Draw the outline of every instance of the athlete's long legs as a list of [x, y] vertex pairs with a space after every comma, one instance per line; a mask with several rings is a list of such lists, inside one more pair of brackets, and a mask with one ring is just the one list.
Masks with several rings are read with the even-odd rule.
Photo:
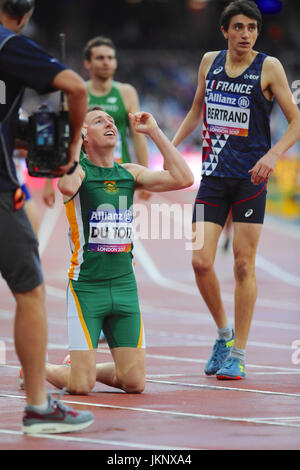
[[46, 402], [45, 379], [45, 363], [47, 343], [47, 326], [45, 306], [45, 288], [43, 283], [41, 285], [30, 291], [23, 293], [14, 293], [16, 301], [16, 312], [14, 326], [15, 345], [17, 354], [21, 363], [23, 371], [27, 401], [27, 405], [40, 405]]
[[218, 242], [220, 236], [222, 231], [222, 226], [209, 222], [197, 222], [193, 224], [193, 232], [195, 235], [194, 241], [197, 237], [199, 242], [199, 240], [203, 231], [203, 223], [204, 225], [204, 234], [203, 247], [201, 248], [196, 247], [193, 251], [192, 263], [195, 275], [196, 282], [200, 292], [207, 306], [213, 317], [218, 328], [222, 328], [227, 326], [228, 322], [221, 296], [219, 281], [215, 273], [214, 264]]
[[255, 304], [257, 295], [257, 286], [255, 272], [255, 260], [257, 247], [262, 228], [262, 224], [255, 224], [239, 223], [235, 222], [234, 225], [233, 251], [234, 255], [234, 272], [236, 284], [235, 289], [235, 337], [234, 346], [239, 349], [245, 349], [249, 333]]

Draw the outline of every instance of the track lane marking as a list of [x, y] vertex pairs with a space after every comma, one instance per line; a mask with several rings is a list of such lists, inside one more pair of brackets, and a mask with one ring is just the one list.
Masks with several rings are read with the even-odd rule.
[[192, 450], [191, 448], [181, 447], [176, 447], [157, 445], [152, 445], [141, 443], [128, 442], [124, 441], [106, 440], [89, 438], [70, 436], [51, 434], [32, 434], [28, 436], [24, 435], [22, 431], [17, 431], [4, 429], [0, 429], [0, 434], [13, 435], [18, 435], [26, 437], [47, 439], [59, 441], [82, 443], [90, 444], [116, 446], [116, 450], [120, 447], [127, 447], [135, 449], [137, 448], [141, 449], [150, 450]]
[[[116, 405], [112, 405], [97, 403], [92, 403], [80, 401], [68, 400], [61, 400], [62, 402], [67, 404], [83, 406], [95, 408], [107, 408], [115, 410], [133, 411], [138, 412], [181, 417], [186, 418], [196, 418], [205, 420], [243, 423], [258, 424], [266, 424], [275, 426], [290, 427], [300, 428], [300, 424], [296, 424], [289, 422], [287, 423], [272, 421], [273, 418], [248, 418], [238, 417], [222, 416], [206, 414], [183, 412], [171, 410], [160, 410], [148, 408], [131, 407]], [[6, 398], [25, 399], [25, 397], [0, 392], [0, 397]]]

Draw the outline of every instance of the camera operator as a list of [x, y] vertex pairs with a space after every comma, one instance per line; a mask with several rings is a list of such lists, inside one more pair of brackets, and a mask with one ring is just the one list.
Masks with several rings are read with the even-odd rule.
[[27, 87], [35, 90], [40, 94], [60, 90], [66, 94], [72, 130], [72, 139], [69, 150], [69, 163], [59, 169], [59, 174], [66, 174], [73, 165], [75, 156], [75, 143], [80, 138], [81, 128], [87, 108], [87, 99], [86, 88], [81, 78], [43, 50], [31, 40], [21, 34], [33, 12], [35, 0], [0, 0], [0, 193], [0, 271], [16, 300], [15, 330], [15, 346], [23, 371], [26, 395], [26, 404], [23, 419], [23, 432], [27, 434], [45, 432], [64, 432], [82, 429], [93, 422], [93, 415], [88, 412], [78, 412], [66, 407], [46, 394], [45, 385], [45, 364], [47, 341], [47, 325], [45, 307], [45, 291], [38, 250], [38, 243], [22, 206], [23, 195], [18, 182], [12, 156], [15, 143], [19, 109], [21, 105], [24, 91]]

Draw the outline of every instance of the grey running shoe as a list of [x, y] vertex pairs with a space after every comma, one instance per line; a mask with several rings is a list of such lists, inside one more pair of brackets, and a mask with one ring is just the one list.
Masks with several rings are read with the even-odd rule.
[[78, 411], [64, 405], [58, 399], [54, 400], [52, 396], [48, 394], [48, 408], [43, 412], [38, 411], [31, 406], [26, 406], [24, 411], [23, 422], [23, 434], [54, 433], [62, 433], [79, 431], [89, 426], [94, 422], [94, 418], [93, 414], [87, 411]]

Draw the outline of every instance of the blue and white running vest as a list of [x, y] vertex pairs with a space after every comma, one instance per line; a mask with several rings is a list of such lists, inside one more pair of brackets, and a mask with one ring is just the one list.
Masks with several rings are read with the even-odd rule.
[[270, 115], [273, 103], [265, 98], [261, 89], [261, 74], [263, 62], [267, 56], [259, 52], [251, 65], [238, 77], [232, 78], [226, 74], [225, 67], [227, 49], [219, 53], [211, 66], [206, 78], [206, 89], [203, 124], [202, 159], [202, 175], [222, 177], [241, 178], [250, 178], [251, 176], [248, 172], [255, 164], [269, 149], [271, 145], [270, 128]]

